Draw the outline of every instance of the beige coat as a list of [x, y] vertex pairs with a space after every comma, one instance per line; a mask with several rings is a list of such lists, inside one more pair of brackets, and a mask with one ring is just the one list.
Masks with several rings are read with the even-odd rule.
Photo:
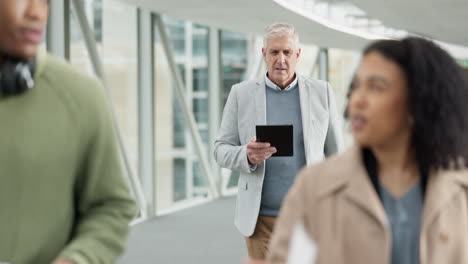
[[[334, 156], [323, 162], [305, 169], [300, 174], [285, 200], [272, 238], [269, 259], [273, 263], [285, 263], [288, 252], [291, 230], [297, 222], [303, 221], [306, 229], [318, 245], [317, 264], [381, 264], [390, 263], [391, 251], [391, 233], [384, 209], [361, 160], [361, 150], [356, 146], [340, 155]], [[428, 181], [423, 212], [420, 239], [420, 264], [457, 264], [468, 263], [468, 171], [440, 171], [431, 175]]]

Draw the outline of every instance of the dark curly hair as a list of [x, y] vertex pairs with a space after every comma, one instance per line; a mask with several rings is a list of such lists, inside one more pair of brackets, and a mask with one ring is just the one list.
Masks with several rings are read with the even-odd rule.
[[[393, 61], [402, 69], [407, 79], [408, 106], [409, 112], [414, 122], [412, 133], [412, 143], [419, 167], [424, 171], [447, 169], [453, 166], [458, 168], [468, 165], [468, 83], [466, 75], [461, 68], [447, 52], [429, 40], [413, 37], [409, 37], [401, 40], [380, 40], [369, 45], [363, 52], [364, 56], [372, 52], [376, 52]], [[348, 96], [353, 92], [350, 88]]]

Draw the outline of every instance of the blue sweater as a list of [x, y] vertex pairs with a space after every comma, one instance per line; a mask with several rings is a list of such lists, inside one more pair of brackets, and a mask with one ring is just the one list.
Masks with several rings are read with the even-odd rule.
[[260, 215], [271, 216], [277, 216], [283, 200], [287, 192], [294, 181], [296, 175], [301, 168], [306, 165], [300, 104], [298, 84], [288, 90], [284, 91], [280, 91], [270, 87], [266, 86], [266, 98], [267, 124], [271, 125], [282, 124], [293, 124], [293, 133], [294, 155], [289, 157], [271, 157], [266, 162], [264, 183], [263, 184], [261, 206], [260, 211]]

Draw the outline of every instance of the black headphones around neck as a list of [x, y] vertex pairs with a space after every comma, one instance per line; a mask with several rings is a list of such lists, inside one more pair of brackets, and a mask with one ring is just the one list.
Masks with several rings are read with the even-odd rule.
[[33, 77], [34, 73], [35, 60], [27, 61], [17, 59], [10, 57], [6, 57], [0, 67], [0, 94], [5, 96], [18, 95], [23, 93], [31, 89], [34, 85], [34, 81]]

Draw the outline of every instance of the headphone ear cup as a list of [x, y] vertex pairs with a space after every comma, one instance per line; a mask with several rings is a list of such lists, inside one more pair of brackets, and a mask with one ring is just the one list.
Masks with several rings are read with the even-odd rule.
[[33, 87], [34, 83], [31, 66], [28, 62], [21, 62], [9, 60], [6, 60], [0, 72], [0, 89], [4, 95], [9, 95], [20, 94]]
[[7, 60], [6, 60], [3, 65], [1, 71], [1, 80], [0, 87], [4, 95], [10, 95], [14, 93], [15, 93], [16, 88], [15, 81], [16, 83], [15, 69], [14, 65], [11, 61]]
[[34, 81], [32, 76], [31, 69], [29, 63], [25, 62], [21, 62], [16, 65], [15, 71], [16, 81], [16, 93], [19, 94], [24, 92], [27, 90], [32, 88], [34, 84]]

